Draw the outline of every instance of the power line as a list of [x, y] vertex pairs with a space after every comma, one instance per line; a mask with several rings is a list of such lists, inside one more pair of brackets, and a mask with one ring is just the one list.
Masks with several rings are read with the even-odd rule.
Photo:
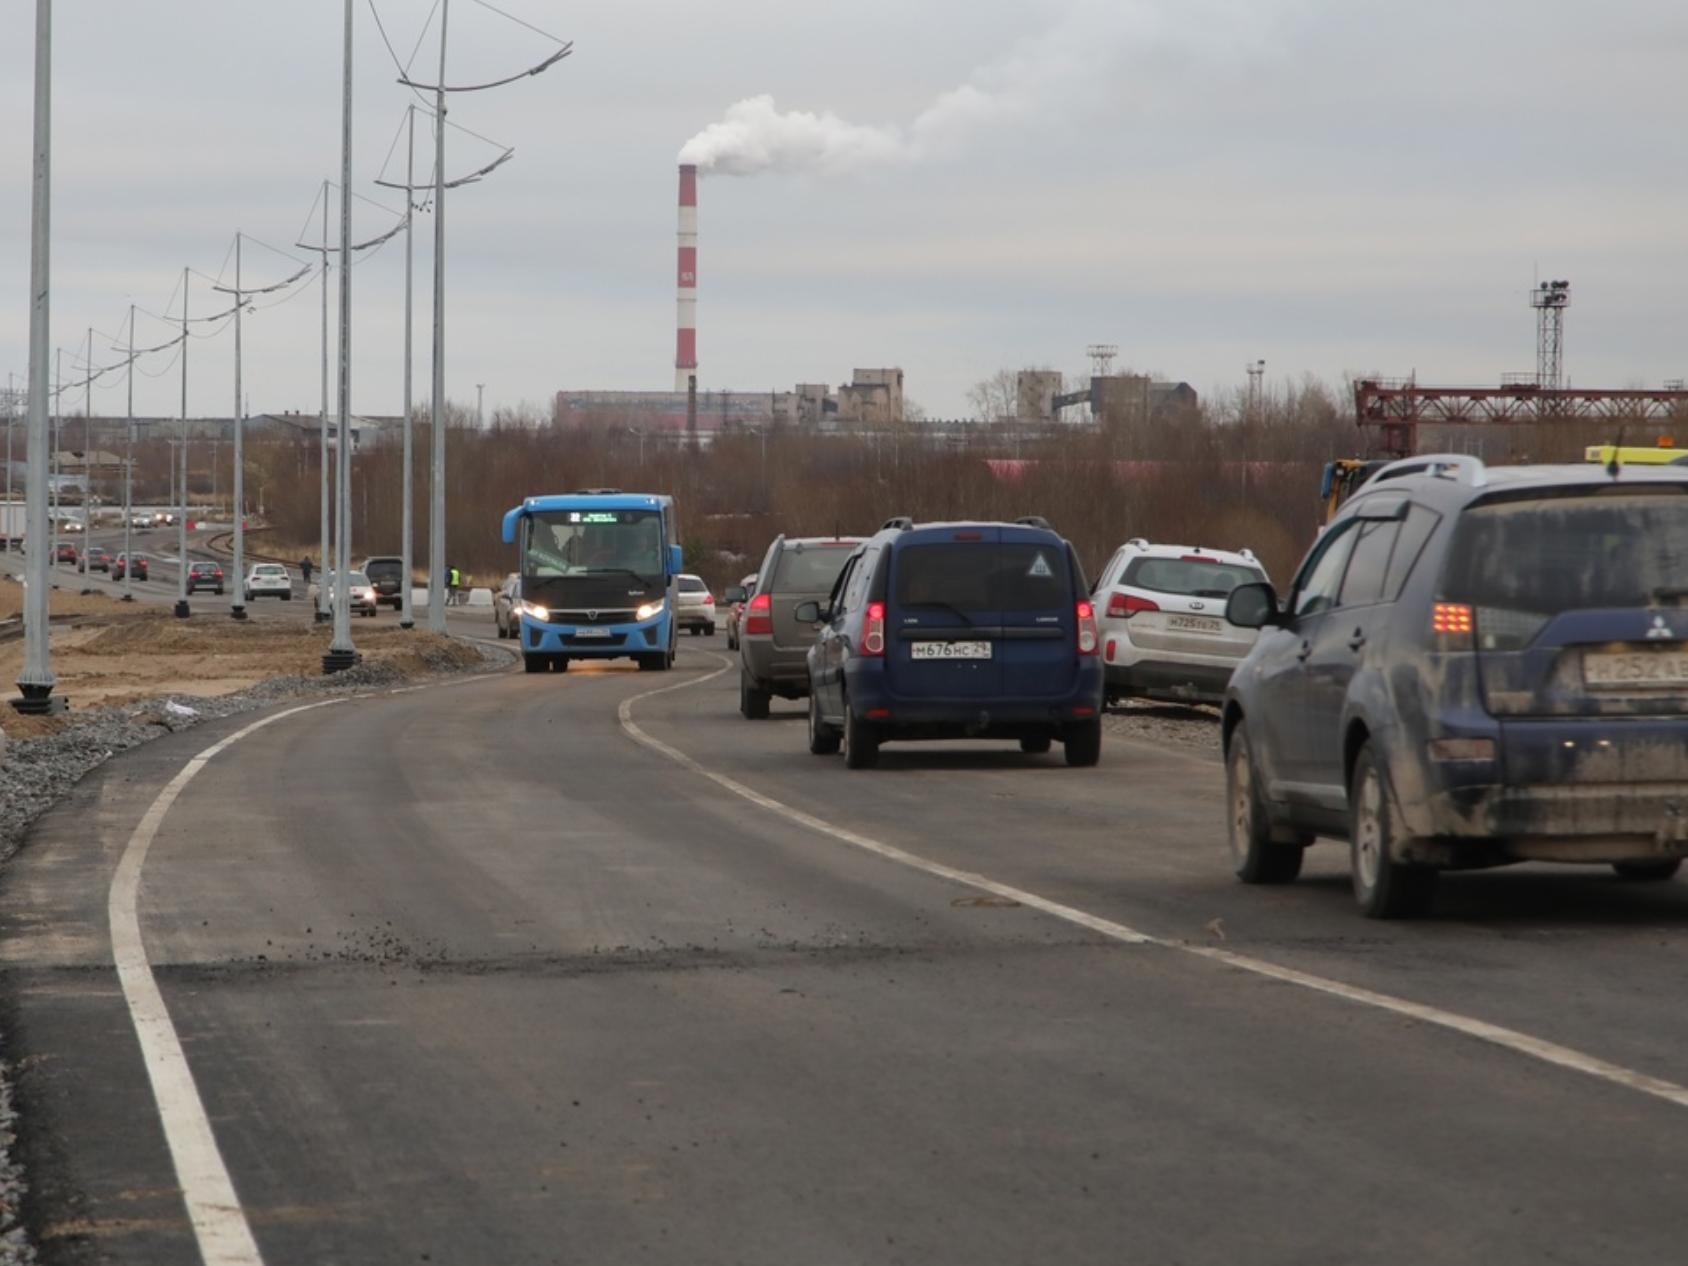
[[556, 37], [526, 21], [500, 9], [485, 0], [473, 0], [480, 6], [514, 23], [559, 45], [570, 43]]

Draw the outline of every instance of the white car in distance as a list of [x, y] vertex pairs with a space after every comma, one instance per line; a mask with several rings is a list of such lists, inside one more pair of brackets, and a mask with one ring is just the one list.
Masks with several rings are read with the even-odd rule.
[[1232, 625], [1223, 617], [1230, 592], [1240, 585], [1266, 581], [1266, 573], [1250, 550], [1226, 551], [1176, 545], [1156, 545], [1137, 537], [1119, 548], [1101, 572], [1093, 596], [1102, 642], [1106, 698], [1110, 704], [1126, 696], [1166, 701], [1216, 703], [1222, 701], [1233, 670], [1250, 651], [1259, 632]]
[[284, 565], [275, 563], [257, 563], [250, 567], [243, 585], [245, 601], [250, 602], [260, 596], [269, 596], [291, 601], [292, 593], [291, 576]]

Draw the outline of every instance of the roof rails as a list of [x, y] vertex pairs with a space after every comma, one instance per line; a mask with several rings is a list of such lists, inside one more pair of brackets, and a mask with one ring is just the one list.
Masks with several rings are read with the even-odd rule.
[[1036, 515], [1020, 516], [1014, 520], [1015, 524], [1035, 528], [1053, 531], [1052, 527], [1048, 520], [1042, 516]]
[[1133, 537], [1126, 542], [1128, 546], [1139, 548], [1148, 548], [1151, 544], [1146, 538], [1140, 537]]
[[1437, 454], [1407, 458], [1392, 462], [1375, 472], [1364, 486], [1369, 487], [1389, 479], [1419, 474], [1442, 478], [1453, 478], [1470, 487], [1477, 488], [1485, 487], [1488, 481], [1486, 467], [1480, 458], [1467, 454]]
[[910, 530], [915, 526], [912, 516], [893, 516], [882, 524], [881, 530]]

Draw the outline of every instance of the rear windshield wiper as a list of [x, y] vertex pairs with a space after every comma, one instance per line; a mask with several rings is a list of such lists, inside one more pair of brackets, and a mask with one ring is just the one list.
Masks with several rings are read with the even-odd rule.
[[965, 611], [950, 603], [939, 600], [930, 600], [913, 603], [903, 603], [905, 607], [911, 606], [918, 607], [932, 607], [941, 608], [951, 612], [961, 619], [966, 626], [974, 628], [974, 623]]

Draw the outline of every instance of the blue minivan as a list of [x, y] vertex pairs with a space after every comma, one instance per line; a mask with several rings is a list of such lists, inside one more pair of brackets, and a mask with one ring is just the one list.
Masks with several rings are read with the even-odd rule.
[[1060, 741], [1069, 766], [1095, 766], [1100, 756], [1103, 674], [1095, 619], [1082, 569], [1071, 546], [1042, 520], [921, 524], [899, 517], [855, 549], [825, 603], [809, 602], [797, 608], [797, 618], [820, 623], [819, 637], [808, 653], [810, 683], [809, 744], [816, 755], [844, 751], [849, 768], [869, 768], [886, 740], [1015, 739], [1026, 753], [1044, 753]]

